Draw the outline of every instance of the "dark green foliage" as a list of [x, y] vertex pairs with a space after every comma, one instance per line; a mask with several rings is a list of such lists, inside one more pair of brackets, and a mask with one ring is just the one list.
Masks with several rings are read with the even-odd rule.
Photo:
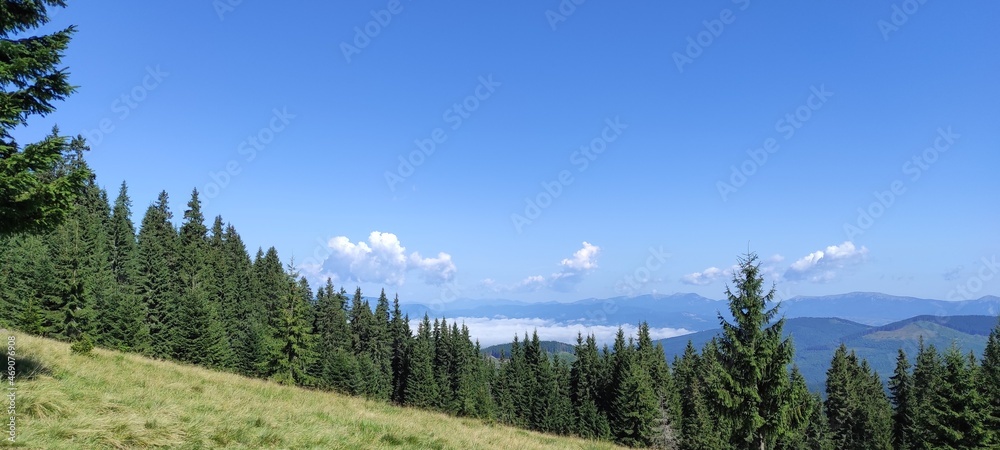
[[831, 437], [837, 449], [891, 449], [892, 411], [882, 383], [878, 376], [868, 365], [866, 361], [859, 362], [853, 351], [848, 354], [846, 347], [842, 344], [835, 353], [828, 373], [826, 385], [827, 398], [825, 404], [830, 426]]
[[779, 308], [769, 306], [774, 300], [775, 291], [773, 287], [765, 294], [757, 256], [751, 253], [739, 261], [740, 271], [733, 275], [734, 292], [727, 286], [726, 293], [734, 323], [730, 323], [719, 314], [723, 332], [719, 341], [719, 360], [723, 369], [720, 373], [722, 407], [718, 412], [733, 422], [733, 445], [740, 448], [763, 448], [771, 445], [787, 431], [788, 386], [787, 367], [791, 361], [793, 351], [791, 342], [782, 336], [783, 318], [775, 320]]
[[979, 385], [985, 413], [985, 428], [990, 431], [988, 444], [995, 447], [1000, 446], [1000, 322], [991, 332], [984, 353], [982, 363], [979, 369]]
[[605, 376], [602, 372], [604, 367], [598, 352], [595, 335], [589, 335], [584, 342], [582, 335], [578, 335], [575, 353], [577, 358], [572, 365], [570, 377], [570, 387], [571, 399], [575, 416], [573, 432], [578, 435], [588, 438], [603, 439], [610, 437], [610, 427], [606, 413], [599, 408]]
[[900, 349], [898, 353], [896, 369], [888, 384], [893, 408], [893, 422], [892, 435], [893, 449], [898, 450], [907, 450], [912, 448], [913, 418], [914, 414], [913, 407], [913, 381], [910, 372], [911, 366], [904, 351]]
[[0, 3], [0, 74], [0, 145], [0, 236], [22, 232], [46, 232], [53, 229], [69, 216], [91, 173], [85, 165], [64, 164], [67, 160], [80, 157], [68, 138], [60, 135], [56, 128], [40, 142], [21, 145], [10, 134], [16, 128], [26, 126], [29, 117], [47, 115], [55, 111], [54, 102], [67, 98], [75, 89], [69, 84], [67, 68], [58, 66], [76, 28], [72, 26], [46, 35], [30, 35], [30, 31], [40, 28], [49, 21], [48, 8], [66, 6], [62, 0], [26, 1]]
[[90, 355], [94, 347], [94, 343], [92, 339], [84, 333], [77, 341], [72, 344], [70, 348], [72, 353], [77, 354], [86, 355]]
[[417, 334], [412, 346], [413, 350], [409, 358], [405, 391], [405, 400], [407, 405], [426, 408], [436, 407], [439, 402], [439, 386], [434, 374], [434, 343], [429, 319], [426, 315], [418, 327]]
[[150, 343], [150, 353], [157, 357], [169, 357], [173, 350], [173, 337], [170, 328], [170, 320], [176, 306], [180, 281], [178, 277], [177, 234], [171, 222], [172, 214], [169, 210], [167, 192], [160, 193], [156, 203], [147, 209], [138, 234], [138, 275], [137, 292], [143, 302], [146, 312], [146, 323], [149, 328]]
[[147, 352], [150, 346], [149, 329], [145, 322], [147, 311], [136, 289], [138, 278], [136, 230], [131, 218], [131, 201], [128, 195], [126, 185], [123, 181], [113, 207], [108, 228], [109, 266], [113, 282], [109, 290], [110, 298], [106, 310], [98, 316], [98, 327], [105, 330], [101, 344], [108, 347], [130, 351]]

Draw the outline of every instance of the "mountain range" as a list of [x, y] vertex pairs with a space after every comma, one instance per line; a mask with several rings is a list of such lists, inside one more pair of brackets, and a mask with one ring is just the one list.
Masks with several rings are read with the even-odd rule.
[[[670, 295], [649, 294], [640, 296], [599, 299], [590, 298], [571, 302], [551, 302], [529, 303], [503, 299], [466, 299], [438, 304], [403, 304], [403, 308], [412, 318], [420, 318], [426, 313], [432, 317], [467, 318], [531, 318], [563, 323], [577, 323], [587, 325], [599, 325], [635, 324], [644, 320], [653, 328], [665, 327], [697, 331], [709, 330], [719, 327], [718, 313], [729, 318], [727, 301], [706, 298], [692, 293], [679, 293]], [[950, 301], [900, 296], [869, 292], [854, 292], [844, 294], [820, 296], [797, 296], [780, 302], [780, 313], [787, 318], [818, 317], [834, 317], [866, 325], [879, 326], [917, 316], [996, 315], [1000, 312], [1000, 297], [986, 296], [976, 299], [960, 301]]]

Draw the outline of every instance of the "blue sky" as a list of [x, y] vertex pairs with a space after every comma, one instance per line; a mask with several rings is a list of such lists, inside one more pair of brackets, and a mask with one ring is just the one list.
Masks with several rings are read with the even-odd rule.
[[721, 299], [728, 269], [748, 247], [759, 254], [783, 296], [864, 291], [952, 299], [1000, 294], [998, 223], [1000, 105], [998, 4], [957, 5], [941, 1], [813, 2], [773, 4], [755, 1], [665, 2], [536, 1], [416, 2], [406, 0], [292, 4], [203, 0], [196, 2], [72, 2], [48, 27], [79, 26], [65, 59], [78, 92], [26, 132], [38, 135], [56, 122], [64, 132], [88, 136], [93, 150], [86, 156], [112, 197], [123, 179], [129, 184], [137, 221], [160, 190], [167, 190], [178, 221], [195, 186], [207, 197], [206, 214], [232, 222], [250, 247], [275, 245], [286, 262], [292, 255], [310, 277], [333, 276], [336, 284], [398, 293], [403, 301], [498, 297], [535, 301], [650, 293], [692, 292]]

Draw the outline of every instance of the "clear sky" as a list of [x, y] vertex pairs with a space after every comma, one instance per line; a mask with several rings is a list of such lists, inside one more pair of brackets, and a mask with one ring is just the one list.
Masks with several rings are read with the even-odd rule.
[[931, 1], [808, 2], [709, 1], [705, 2], [441, 1], [279, 2], [206, 0], [173, 2], [72, 2], [48, 27], [79, 26], [65, 60], [79, 91], [26, 133], [41, 133], [56, 122], [65, 133], [83, 133], [92, 143], [88, 159], [113, 198], [122, 179], [128, 182], [137, 222], [160, 190], [168, 190], [177, 222], [194, 187], [202, 193], [208, 218], [220, 214], [240, 231], [251, 250], [275, 245], [286, 262], [292, 255], [310, 277], [335, 276], [335, 282], [374, 295], [381, 286], [410, 302], [456, 297], [560, 301], [625, 294], [691, 292], [721, 299], [728, 270], [748, 247], [762, 256], [768, 277], [784, 296], [868, 291], [936, 298], [958, 298], [1000, 294], [998, 222], [1000, 106], [999, 4]]

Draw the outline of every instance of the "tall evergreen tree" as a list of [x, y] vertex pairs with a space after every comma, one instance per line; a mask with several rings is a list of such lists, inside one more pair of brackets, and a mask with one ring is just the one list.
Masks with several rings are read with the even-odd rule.
[[407, 360], [410, 349], [410, 344], [412, 339], [408, 315], [403, 315], [400, 308], [398, 295], [394, 297], [392, 314], [389, 329], [391, 343], [392, 401], [400, 404], [404, 404], [408, 364]]
[[757, 256], [751, 253], [739, 260], [739, 271], [732, 276], [736, 292], [726, 288], [730, 312], [734, 318], [734, 323], [729, 323], [720, 313], [719, 318], [723, 330], [719, 343], [719, 356], [723, 369], [721, 373], [723, 408], [721, 412], [734, 423], [733, 444], [743, 448], [765, 448], [775, 442], [786, 430], [785, 418], [788, 405], [788, 387], [787, 366], [792, 361], [792, 343], [782, 336], [784, 317], [775, 321], [778, 311], [778, 306], [767, 308], [774, 300], [775, 291], [773, 287], [765, 294]]
[[439, 401], [438, 397], [439, 393], [438, 384], [434, 374], [434, 344], [431, 333], [431, 325], [429, 319], [426, 315], [418, 327], [417, 334], [412, 345], [412, 351], [408, 361], [409, 367], [407, 372], [408, 376], [405, 388], [405, 397], [407, 405], [425, 408], [437, 407]]
[[159, 195], [157, 201], [146, 210], [138, 235], [138, 290], [147, 314], [146, 323], [149, 327], [150, 345], [150, 353], [157, 357], [167, 357], [171, 354], [173, 341], [170, 326], [170, 317], [175, 313], [179, 288], [177, 250], [177, 234], [171, 222], [172, 216], [168, 204], [169, 200], [166, 192], [162, 191]]
[[914, 414], [912, 400], [913, 382], [910, 372], [911, 366], [904, 351], [899, 348], [897, 357], [897, 361], [893, 376], [889, 379], [889, 388], [893, 409], [893, 426], [892, 437], [894, 450], [908, 450], [912, 448], [913, 418]]
[[214, 367], [227, 367], [233, 365], [233, 357], [224, 326], [219, 318], [215, 303], [209, 296], [216, 292], [215, 275], [209, 262], [208, 238], [197, 190], [195, 188], [184, 214], [184, 220], [179, 230], [178, 255], [178, 276], [181, 280], [178, 301], [168, 323], [172, 330], [172, 356], [179, 360]]
[[100, 326], [108, 330], [103, 345], [128, 351], [147, 352], [150, 345], [149, 328], [145, 321], [147, 313], [144, 304], [137, 291], [138, 275], [138, 252], [135, 227], [131, 217], [132, 202], [128, 195], [126, 182], [122, 182], [112, 210], [108, 231], [110, 270], [114, 281], [110, 292], [111, 298], [108, 309], [100, 314]]
[[606, 413], [598, 407], [601, 395], [602, 382], [604, 378], [595, 336], [591, 333], [584, 342], [582, 334], [578, 334], [577, 343], [575, 351], [576, 360], [572, 363], [570, 381], [571, 398], [575, 415], [573, 432], [582, 437], [594, 439], [605, 439], [610, 437], [610, 427]]
[[985, 421], [986, 428], [992, 431], [989, 436], [989, 444], [1000, 448], [1000, 321], [997, 325], [990, 333], [984, 353], [979, 373], [979, 387], [982, 396], [986, 414]]
[[26, 125], [31, 116], [43, 117], [55, 111], [54, 102], [63, 100], [76, 90], [69, 82], [67, 68], [60, 67], [63, 56], [76, 29], [73, 25], [48, 34], [36, 35], [29, 34], [48, 24], [50, 8], [66, 6], [63, 0], [0, 2], [0, 14], [4, 19], [0, 24], [0, 73], [0, 120], [0, 236], [23, 232], [48, 232], [69, 216], [91, 175], [89, 167], [81, 165], [59, 165], [75, 154], [69, 138], [60, 135], [57, 128], [39, 142], [20, 145], [10, 132]]
[[831, 436], [837, 449], [890, 449], [892, 429], [891, 409], [881, 381], [878, 376], [868, 365], [866, 360], [859, 364], [856, 354], [852, 351], [848, 353], [845, 345], [841, 344], [834, 354], [830, 368], [827, 372], [826, 390], [827, 394], [825, 405], [829, 420]]

